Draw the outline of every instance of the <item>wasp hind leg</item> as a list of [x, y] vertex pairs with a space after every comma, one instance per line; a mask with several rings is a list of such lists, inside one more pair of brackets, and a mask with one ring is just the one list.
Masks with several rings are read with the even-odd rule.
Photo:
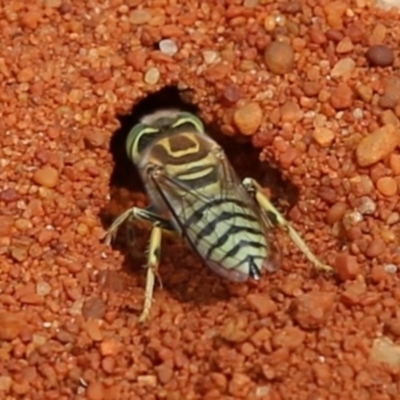
[[245, 178], [242, 183], [246, 190], [252, 195], [253, 195], [258, 205], [267, 215], [268, 220], [274, 225], [286, 231], [291, 239], [313, 265], [317, 269], [327, 271], [333, 271], [332, 267], [320, 261], [311, 250], [301, 237], [299, 233], [295, 230], [278, 210], [274, 206], [266, 196], [262, 193], [261, 186], [256, 181], [251, 178]]

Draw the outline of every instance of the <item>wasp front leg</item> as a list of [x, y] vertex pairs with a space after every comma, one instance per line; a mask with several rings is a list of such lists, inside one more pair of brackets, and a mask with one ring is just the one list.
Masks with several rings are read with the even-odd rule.
[[139, 318], [139, 322], [143, 322], [147, 319], [150, 312], [152, 302], [155, 279], [156, 275], [162, 287], [161, 279], [158, 273], [158, 268], [160, 260], [161, 248], [161, 242], [162, 230], [166, 230], [173, 231], [174, 229], [169, 221], [159, 216], [151, 210], [134, 207], [127, 210], [117, 218], [106, 233], [105, 238], [106, 243], [110, 244], [117, 232], [119, 228], [124, 222], [136, 219], [144, 221], [151, 222], [153, 226], [149, 243], [147, 261], [146, 267], [147, 271], [145, 297], [143, 310]]
[[291, 239], [303, 253], [316, 269], [327, 271], [331, 271], [334, 269], [330, 266], [325, 264], [319, 260], [303, 240], [300, 235], [289, 223], [262, 192], [262, 188], [256, 181], [251, 178], [245, 178], [242, 183], [248, 192], [253, 195], [260, 208], [266, 213], [267, 217], [272, 223], [274, 225], [286, 231]]
[[158, 269], [160, 261], [161, 249], [162, 228], [160, 227], [158, 223], [155, 223], [152, 229], [148, 248], [147, 269], [146, 283], [144, 304], [142, 312], [139, 318], [139, 322], [144, 323], [150, 314], [153, 297], [155, 278], [157, 276], [161, 286], [161, 280], [158, 273]]
[[149, 222], [153, 223], [157, 223], [162, 229], [169, 230], [173, 231], [174, 229], [170, 222], [153, 212], [148, 209], [143, 209], [135, 207], [129, 209], [124, 212], [115, 220], [111, 226], [107, 231], [104, 239], [106, 244], [110, 244], [115, 237], [120, 226], [127, 221], [131, 221], [135, 219]]

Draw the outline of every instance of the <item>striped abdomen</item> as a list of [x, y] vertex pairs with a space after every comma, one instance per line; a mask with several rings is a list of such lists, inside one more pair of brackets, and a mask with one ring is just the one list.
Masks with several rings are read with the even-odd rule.
[[[217, 272], [237, 280], [244, 280], [249, 276], [257, 277], [269, 255], [268, 245], [266, 239], [266, 233], [257, 216], [247, 203], [232, 193], [228, 193], [228, 197], [218, 197], [207, 203], [194, 203], [190, 209], [186, 211], [185, 225], [190, 242], [204, 260]], [[228, 271], [221, 272], [220, 267]], [[233, 272], [236, 278], [232, 277]]]

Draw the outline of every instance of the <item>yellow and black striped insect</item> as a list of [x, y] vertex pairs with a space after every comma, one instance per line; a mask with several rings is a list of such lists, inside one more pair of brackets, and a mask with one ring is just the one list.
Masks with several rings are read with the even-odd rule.
[[207, 265], [218, 274], [233, 281], [244, 281], [250, 278], [259, 279], [263, 270], [273, 271], [277, 267], [272, 261], [272, 247], [268, 235], [273, 227], [283, 228], [299, 248], [318, 270], [332, 270], [329, 266], [318, 260], [297, 232], [276, 209], [262, 192], [259, 184], [250, 178], [246, 178], [241, 182], [227, 159], [223, 150], [205, 131], [202, 121], [192, 114], [178, 110], [160, 110], [142, 118], [139, 124], [135, 125], [129, 133], [126, 144], [126, 152], [138, 169], [152, 204], [148, 209], [130, 208], [118, 217], [107, 232], [106, 239], [109, 244], [121, 224], [128, 220], [137, 219], [149, 221], [153, 224], [149, 245], [147, 276], [144, 307], [139, 321], [143, 321], [148, 317], [151, 307], [155, 277], [158, 272], [160, 257], [162, 230], [172, 230], [181, 234]]

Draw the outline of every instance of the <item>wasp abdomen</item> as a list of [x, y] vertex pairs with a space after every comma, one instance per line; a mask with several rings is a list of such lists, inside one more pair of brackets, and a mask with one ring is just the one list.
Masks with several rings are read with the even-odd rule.
[[248, 276], [255, 276], [264, 268], [264, 264], [269, 255], [265, 232], [257, 217], [249, 207], [240, 200], [235, 198], [219, 198], [212, 201], [207, 204], [194, 202], [191, 213], [187, 213], [188, 217], [184, 225], [187, 230], [190, 242], [204, 260], [214, 263], [227, 270], [234, 270]]

